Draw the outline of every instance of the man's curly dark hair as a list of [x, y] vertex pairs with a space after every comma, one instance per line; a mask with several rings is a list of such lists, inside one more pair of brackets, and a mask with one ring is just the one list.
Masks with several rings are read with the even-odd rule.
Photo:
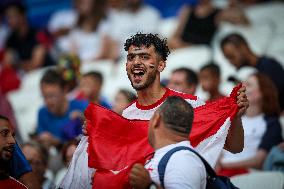
[[125, 52], [126, 51], [128, 51], [130, 46], [132, 45], [137, 47], [146, 46], [148, 49], [152, 44], [155, 48], [155, 51], [161, 56], [164, 61], [166, 61], [168, 56], [170, 53], [169, 49], [167, 45], [167, 41], [166, 38], [160, 38], [158, 34], [154, 34], [150, 33], [146, 34], [140, 33], [136, 33], [136, 34], [127, 39], [124, 45]]

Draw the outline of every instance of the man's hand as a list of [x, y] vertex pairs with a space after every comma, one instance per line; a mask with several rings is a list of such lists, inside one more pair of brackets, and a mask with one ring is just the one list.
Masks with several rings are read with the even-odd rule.
[[246, 88], [247, 87], [243, 86], [238, 90], [237, 102], [237, 106], [238, 104], [239, 110], [237, 116], [239, 117], [243, 116], [245, 112], [249, 106], [249, 102], [246, 95]]
[[129, 175], [129, 182], [131, 186], [135, 189], [148, 189], [149, 185], [153, 182], [152, 181], [150, 177], [149, 173], [144, 167], [142, 164], [134, 164]]

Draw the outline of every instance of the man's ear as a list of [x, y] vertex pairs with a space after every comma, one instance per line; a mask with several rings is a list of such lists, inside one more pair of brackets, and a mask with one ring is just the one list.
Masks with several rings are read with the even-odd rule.
[[157, 112], [155, 112], [153, 116], [152, 123], [153, 123], [153, 127], [155, 128], [159, 127], [161, 119], [161, 117], [159, 113]]
[[166, 66], [166, 62], [162, 60], [159, 61], [158, 70], [160, 72], [162, 72]]

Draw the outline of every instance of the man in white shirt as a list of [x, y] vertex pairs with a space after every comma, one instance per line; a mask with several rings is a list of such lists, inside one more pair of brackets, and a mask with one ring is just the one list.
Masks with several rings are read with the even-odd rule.
[[[122, 116], [128, 119], [150, 120], [154, 113], [165, 100], [168, 96], [180, 96], [195, 108], [205, 104], [204, 102], [197, 97], [190, 94], [181, 93], [164, 87], [160, 84], [160, 75], [166, 66], [166, 62], [169, 52], [166, 39], [162, 39], [157, 35], [151, 33], [147, 34], [138, 33], [126, 40], [125, 49], [128, 53], [127, 57], [126, 68], [127, 74], [133, 88], [136, 90], [138, 98], [128, 107], [123, 111]], [[61, 184], [61, 188], [75, 188], [91, 188], [91, 185], [86, 186], [84, 185], [91, 183], [91, 176], [94, 172], [88, 166], [88, 156], [87, 152], [88, 142], [88, 137], [83, 137], [75, 152], [67, 173]], [[245, 94], [245, 86], [239, 89], [236, 101], [239, 107], [238, 115], [232, 121], [233, 126], [229, 129], [224, 148], [233, 153], [242, 152], [244, 139], [243, 130], [240, 118], [246, 110], [248, 106], [248, 101]], [[213, 157], [203, 153], [208, 148], [205, 148], [198, 152], [202, 154], [212, 167], [214, 167], [217, 160], [218, 154]], [[87, 134], [85, 129], [84, 134]]]
[[[146, 163], [145, 168], [140, 164], [135, 164], [133, 167], [129, 176], [131, 186], [135, 189], [161, 188], [161, 184], [158, 170], [158, 166], [163, 156], [172, 149], [179, 146], [183, 146], [192, 148], [188, 139], [191, 130], [193, 119], [193, 109], [191, 105], [181, 97], [172, 96], [167, 98], [154, 114], [149, 123], [148, 136], [148, 140], [151, 146], [155, 149], [155, 153], [152, 159]], [[174, 153], [170, 158], [166, 166], [164, 177], [164, 188], [169, 189], [205, 189], [206, 183], [206, 172], [205, 167], [200, 158], [189, 150], [181, 150]]]

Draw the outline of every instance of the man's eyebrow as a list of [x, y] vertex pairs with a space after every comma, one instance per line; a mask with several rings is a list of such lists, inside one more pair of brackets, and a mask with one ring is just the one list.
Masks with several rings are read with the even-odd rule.
[[143, 52], [137, 53], [133, 52], [135, 53], [130, 53], [126, 56], [133, 56], [140, 55], [138, 56], [145, 55], [151, 55], [149, 53]]

